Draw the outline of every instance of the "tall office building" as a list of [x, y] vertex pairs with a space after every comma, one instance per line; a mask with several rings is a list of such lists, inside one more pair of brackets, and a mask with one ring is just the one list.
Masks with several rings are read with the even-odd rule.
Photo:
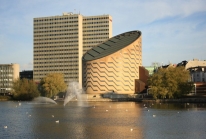
[[11, 93], [12, 89], [13, 82], [14, 80], [19, 78], [19, 64], [0, 64], [0, 94], [7, 94]]
[[59, 73], [63, 73], [66, 82], [70, 81], [78, 81], [81, 85], [82, 81], [82, 57], [85, 52], [95, 46], [99, 44], [112, 37], [112, 18], [110, 15], [88, 16], [83, 16], [80, 14], [67, 13], [63, 13], [63, 15], [59, 16], [42, 17], [33, 19], [33, 37], [34, 41], [33, 54], [33, 77], [36, 82], [39, 82], [41, 78], [45, 77], [47, 73], [53, 73], [51, 72]]

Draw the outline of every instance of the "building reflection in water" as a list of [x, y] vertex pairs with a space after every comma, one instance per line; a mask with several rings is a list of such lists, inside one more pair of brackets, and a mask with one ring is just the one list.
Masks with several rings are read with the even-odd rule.
[[[37, 137], [46, 136], [56, 137], [63, 138], [67, 137], [72, 138], [142, 138], [142, 134], [143, 130], [141, 125], [142, 119], [140, 105], [132, 102], [98, 102], [92, 103], [86, 107], [78, 107], [75, 102], [71, 102], [64, 107], [60, 105], [53, 106], [49, 106], [37, 107], [33, 109], [33, 114], [35, 118], [32, 125], [33, 131], [37, 136]], [[55, 123], [55, 120], [59, 120], [59, 124]], [[52, 114], [54, 116], [52, 119]]]
[[[18, 102], [0, 102], [0, 127], [3, 127], [0, 131], [0, 137], [3, 138], [61, 138], [78, 138], [83, 139], [87, 138], [91, 139], [102, 138], [140, 138], [201, 138], [206, 136], [205, 128], [206, 114], [206, 104], [178, 103], [151, 103], [111, 102], [89, 102], [89, 105], [79, 107], [76, 102], [70, 102], [64, 108], [63, 103], [55, 105], [32, 104], [27, 102], [21, 102], [21, 106]], [[55, 122], [59, 119], [59, 123]]]

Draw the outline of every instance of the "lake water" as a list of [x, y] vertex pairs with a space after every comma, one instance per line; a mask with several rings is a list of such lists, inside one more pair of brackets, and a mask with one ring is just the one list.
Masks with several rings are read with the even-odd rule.
[[21, 138], [29, 139], [206, 139], [206, 104], [194, 104], [190, 103], [180, 104], [147, 103], [123, 102], [91, 102], [79, 105], [77, 102], [70, 102], [64, 107], [62, 102], [58, 102], [58, 104], [37, 104], [30, 102], [20, 102], [7, 101], [3, 102], [0, 102], [0, 139], [23, 139]]

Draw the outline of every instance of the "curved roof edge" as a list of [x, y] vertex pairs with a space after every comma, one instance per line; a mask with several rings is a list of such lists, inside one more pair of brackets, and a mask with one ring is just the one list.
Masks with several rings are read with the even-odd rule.
[[127, 46], [132, 43], [140, 37], [142, 33], [141, 32], [141, 31], [136, 30], [134, 31], [126, 32], [115, 36], [100, 44], [99, 44], [88, 51], [83, 55], [82, 60], [85, 61], [89, 61], [98, 59], [109, 55]]

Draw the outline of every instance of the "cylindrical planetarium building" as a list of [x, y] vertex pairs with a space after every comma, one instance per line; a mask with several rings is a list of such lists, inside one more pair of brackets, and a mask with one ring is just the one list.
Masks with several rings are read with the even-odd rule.
[[139, 79], [139, 66], [142, 66], [142, 39], [140, 31], [131, 31], [116, 36], [111, 38], [103, 43], [93, 48], [83, 55], [83, 84], [87, 94], [98, 94], [105, 93], [113, 91], [119, 94], [131, 94], [135, 93], [135, 79]]

